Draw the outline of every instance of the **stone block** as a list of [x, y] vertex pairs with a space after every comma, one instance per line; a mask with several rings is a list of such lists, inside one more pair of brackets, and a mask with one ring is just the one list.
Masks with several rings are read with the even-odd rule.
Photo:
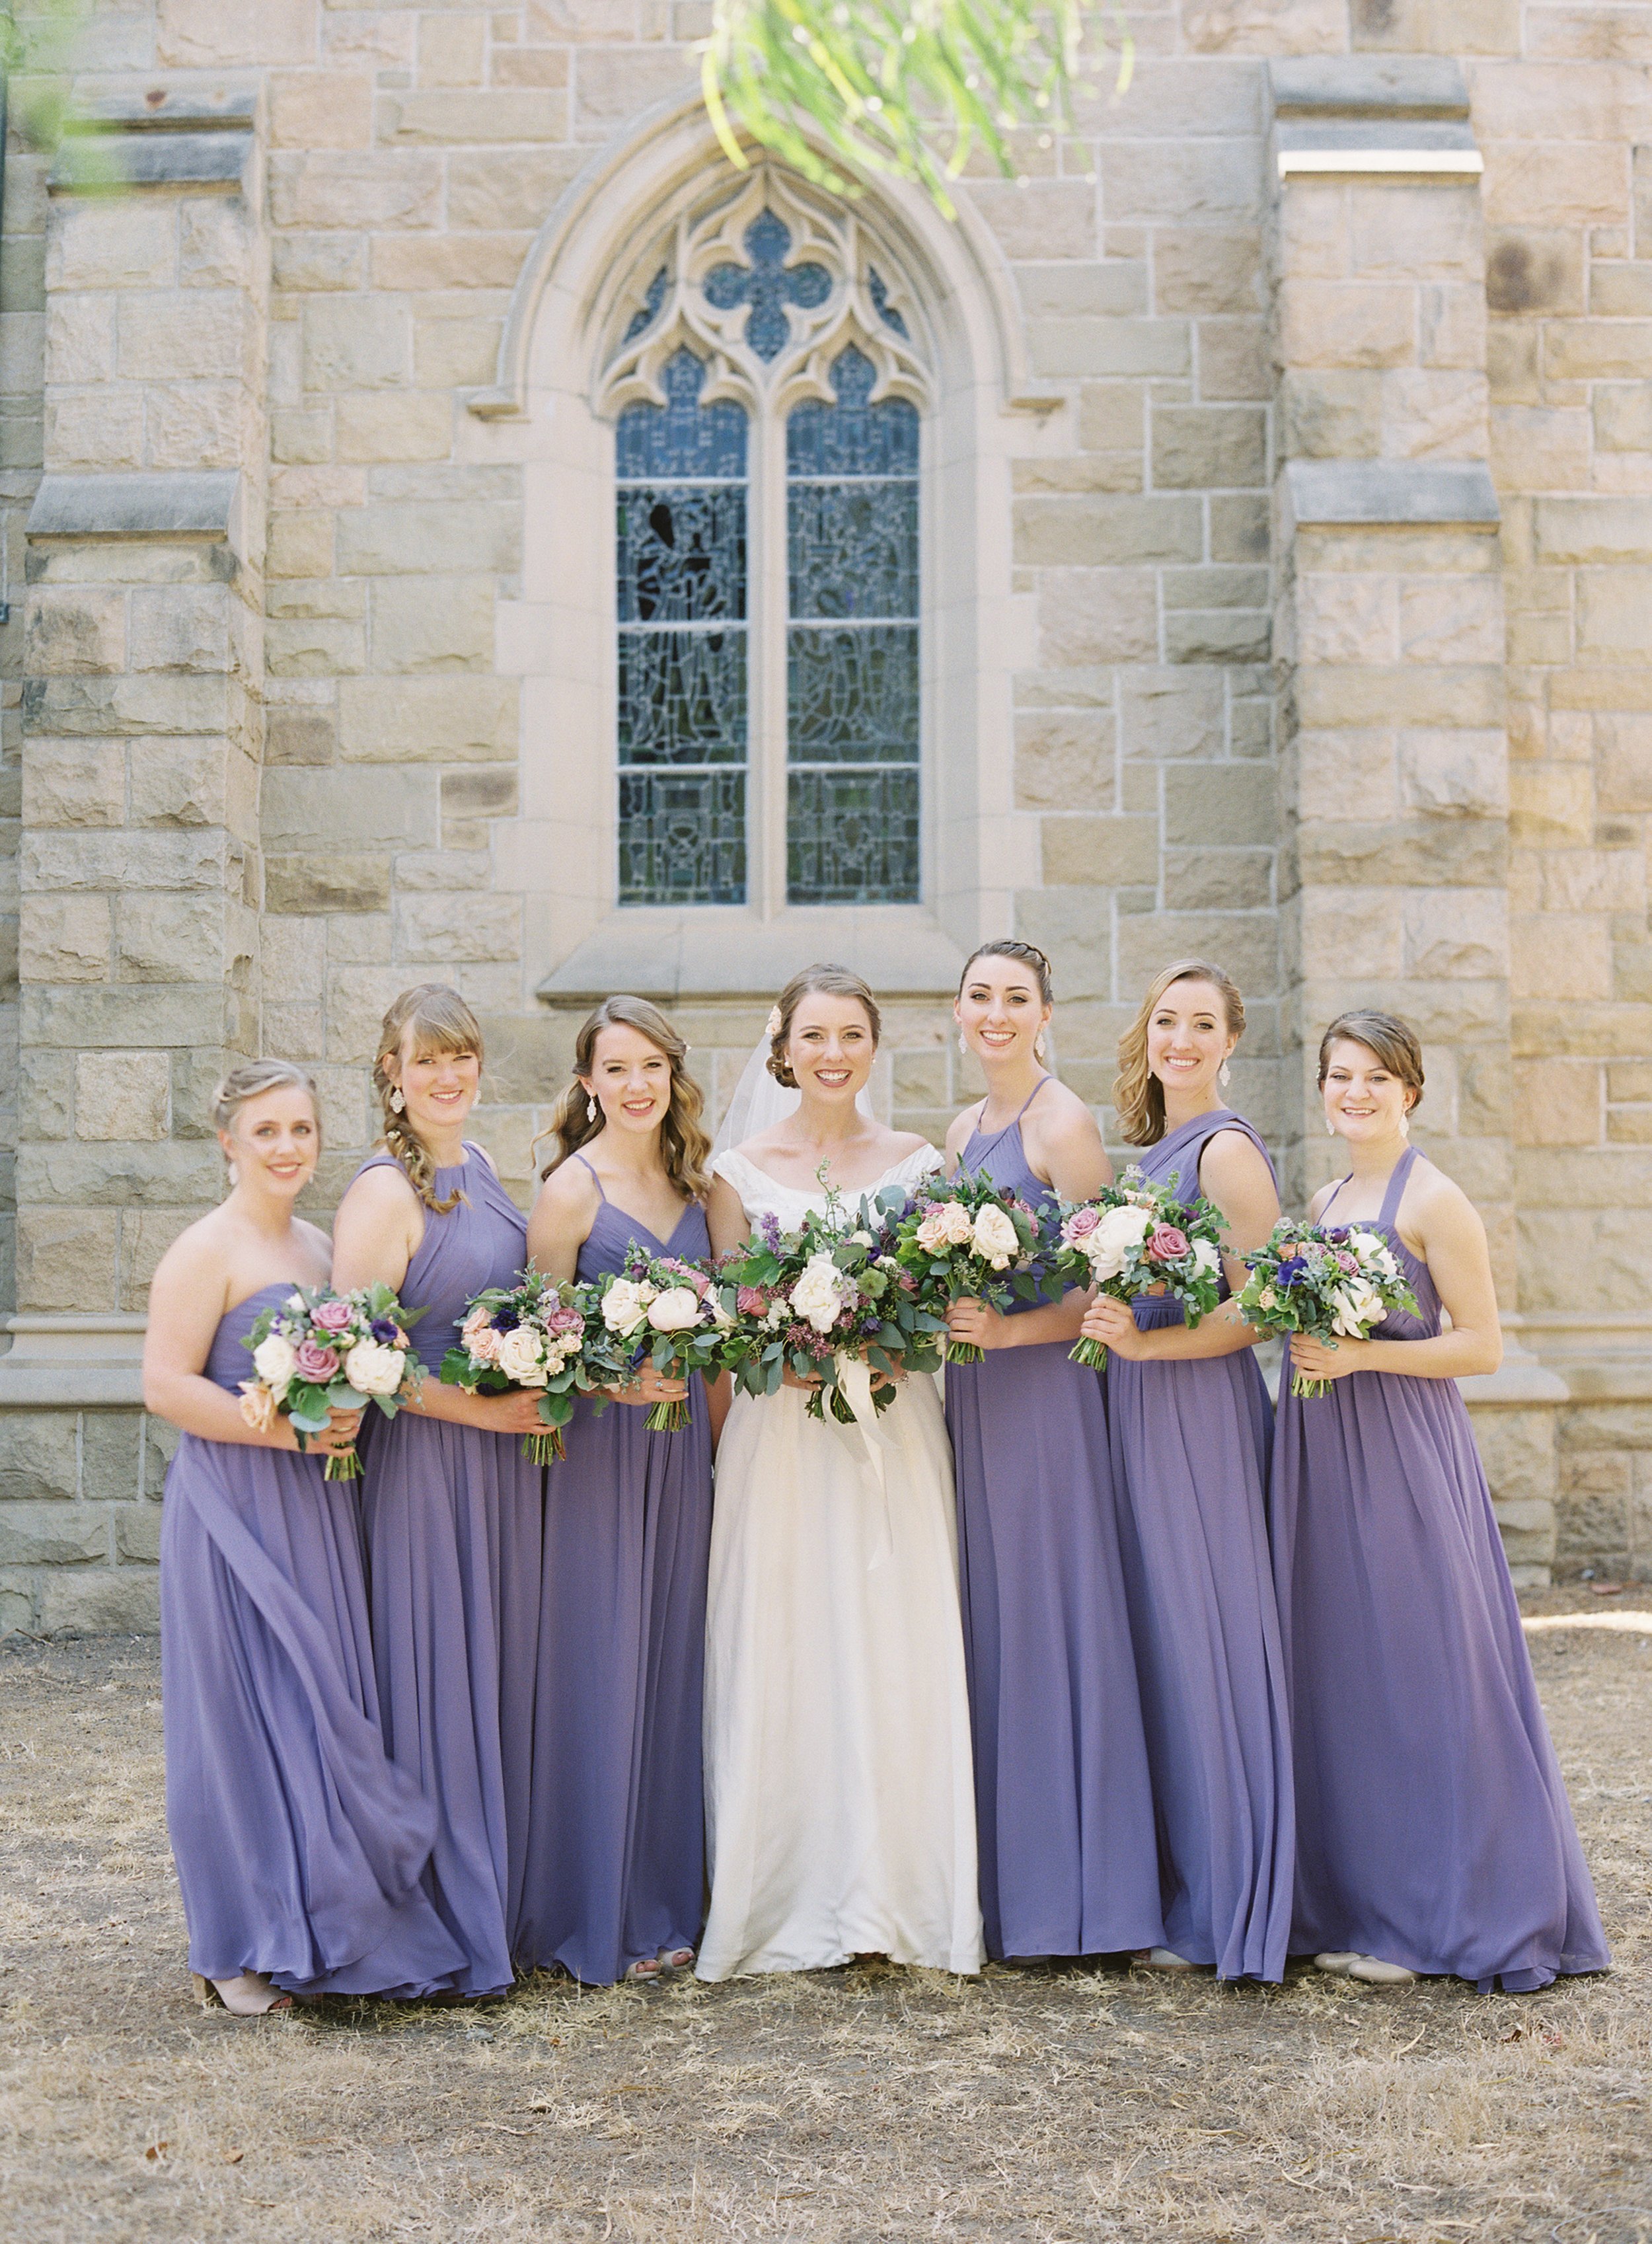
[[419, 22], [417, 50], [418, 81], [423, 86], [478, 86], [484, 81], [486, 57], [486, 22], [482, 17], [423, 16]]
[[1371, 889], [1304, 889], [1298, 902], [1297, 940], [1304, 970], [1311, 977], [1330, 973], [1365, 979], [1397, 980], [1403, 970], [1403, 896], [1398, 893]]
[[502, 320], [479, 317], [469, 319], [449, 317], [416, 319], [414, 325], [414, 381], [432, 389], [478, 387], [496, 381]]
[[1274, 393], [1276, 379], [1269, 351], [1268, 330], [1260, 319], [1204, 319], [1199, 325], [1199, 389], [1205, 400], [1270, 400]]
[[1595, 443], [1603, 450], [1640, 452], [1652, 451], [1652, 383], [1639, 382], [1628, 385], [1598, 384], [1590, 393]]
[[116, 977], [120, 980], [149, 983], [195, 983], [224, 952], [224, 903], [221, 898], [206, 895], [177, 896], [137, 894], [122, 896], [118, 903], [115, 944]]
[[415, 292], [471, 289], [507, 290], [513, 287], [532, 240], [531, 235], [493, 232], [473, 233], [455, 232], [432, 236], [405, 233], [387, 235], [372, 244], [371, 283], [376, 289]]
[[1341, 54], [1346, 47], [1347, 31], [1344, 0], [1181, 0], [1181, 18], [1188, 46], [1195, 53], [1268, 56]]
[[1544, 909], [1563, 911], [1594, 910], [1637, 915], [1644, 909], [1646, 892], [1646, 861], [1640, 848], [1603, 850], [1558, 850], [1541, 853], [1541, 902]]
[[1506, 897], [1500, 891], [1480, 889], [1460, 890], [1438, 889], [1406, 898], [1403, 908], [1405, 974], [1425, 980], [1492, 978], [1506, 975], [1509, 969], [1508, 915]]
[[1419, 728], [1486, 728], [1502, 720], [1504, 681], [1500, 668], [1491, 666], [1304, 666], [1297, 677], [1300, 719], [1310, 727], [1344, 725], [1366, 727], [1389, 723]]
[[1652, 317], [1652, 275], [1645, 263], [1595, 264], [1590, 268], [1590, 313], [1602, 316], [1645, 320]]
[[321, 512], [272, 513], [267, 526], [267, 569], [269, 578], [312, 578], [329, 576], [334, 564], [335, 521], [332, 514]]
[[1484, 192], [1485, 213], [1491, 226], [1546, 227], [1621, 224], [1628, 213], [1629, 195], [1621, 145], [1523, 139], [1487, 146]]
[[1042, 821], [1043, 877], [1048, 884], [1104, 887], [1156, 885], [1159, 871], [1159, 830], [1156, 818], [1115, 814], [1104, 817], [1048, 816]]
[[322, 855], [270, 855], [265, 859], [266, 901], [270, 910], [284, 913], [365, 913], [388, 909], [390, 895], [390, 862], [389, 856], [363, 853], [339, 853]]
[[1161, 221], [1182, 226], [1207, 219], [1217, 222], [1255, 220], [1259, 211], [1262, 190], [1260, 148], [1255, 139], [1135, 141], [1104, 146], [1100, 163], [1103, 203], [1110, 226], [1139, 221]]
[[0, 1446], [0, 1500], [7, 1510], [17, 1501], [33, 1505], [43, 1499], [73, 1499], [78, 1492], [78, 1450], [77, 1417], [73, 1411], [8, 1410], [4, 1415], [5, 1440]]
[[[36, 1206], [20, 1209], [17, 1220], [17, 1304], [23, 1311], [109, 1311], [115, 1308], [118, 1215], [113, 1208], [51, 1208]], [[7, 1413], [7, 1447], [11, 1443], [16, 1420]]]
[[504, 229], [532, 231], [540, 225], [577, 171], [583, 152], [566, 147], [534, 146], [471, 152], [456, 150], [448, 161], [447, 223], [455, 229]]
[[1509, 833], [1513, 842], [1540, 847], [1586, 846], [1594, 839], [1593, 808], [1588, 772], [1575, 767], [1556, 765], [1535, 766], [1513, 764], [1509, 770], [1510, 808]]
[[266, 666], [270, 678], [328, 678], [363, 672], [367, 666], [366, 634], [361, 624], [345, 619], [307, 617], [271, 620], [265, 628]]
[[1586, 569], [1578, 572], [1577, 649], [1582, 657], [1608, 661], [1632, 661], [1643, 665], [1652, 652], [1652, 573], [1643, 568]]
[[244, 301], [233, 290], [188, 289], [124, 294], [121, 299], [116, 365], [120, 376], [131, 380], [233, 379], [241, 373], [248, 341]]
[[1270, 850], [1205, 847], [1195, 849], [1166, 849], [1161, 887], [1167, 909], [1176, 911], [1247, 911], [1269, 909], [1273, 903], [1274, 853]]
[[179, 272], [186, 286], [248, 287], [254, 274], [253, 247], [255, 238], [240, 203], [214, 199], [187, 201], [179, 209]]
[[24, 1051], [18, 1058], [18, 1135], [24, 1139], [60, 1139], [72, 1135], [73, 1055], [58, 1051]]
[[427, 893], [398, 899], [396, 909], [397, 956], [410, 962], [442, 963], [515, 959], [521, 951], [521, 901], [514, 896], [468, 895], [457, 896]]
[[1114, 725], [1110, 716], [1072, 710], [1018, 716], [1015, 730], [1015, 793], [1017, 808], [1026, 809], [1104, 811], [1112, 808], [1114, 791]]
[[[1590, 420], [1585, 410], [1500, 404], [1490, 415], [1490, 446], [1494, 476], [1502, 488], [1563, 490], [1584, 487], [1589, 480]], [[1599, 443], [1599, 396], [1597, 392], [1595, 436]]]
[[30, 828], [118, 827], [125, 822], [126, 804], [125, 754], [119, 741], [35, 739], [24, 742], [23, 760], [23, 814]]
[[450, 396], [424, 392], [369, 393], [340, 395], [335, 405], [336, 449], [340, 461], [367, 463], [443, 460], [451, 453], [453, 407]]
[[1156, 488], [1200, 490], [1224, 487], [1258, 487], [1267, 479], [1266, 420], [1263, 411], [1242, 407], [1161, 407], [1154, 409], [1152, 421], [1153, 477]]
[[1015, 560], [1026, 566], [1122, 565], [1168, 562], [1195, 562], [1203, 558], [1203, 529], [1200, 503], [1193, 497], [1096, 496], [1070, 498], [1021, 498], [1014, 505]]
[[1094, 257], [1098, 249], [1098, 199], [1094, 186], [1080, 180], [1031, 179], [1023, 184], [975, 179], [961, 183], [1010, 260]]
[[1269, 595], [1269, 577], [1267, 569], [1215, 566], [1164, 570], [1161, 577], [1166, 611], [1266, 608]]
[[1545, 328], [1544, 357], [1546, 370], [1550, 381], [1584, 381], [1600, 378], [1630, 379], [1642, 375], [1652, 360], [1652, 321], [1617, 319], [1603, 320], [1582, 318], [1551, 323]]
[[19, 970], [25, 981], [45, 983], [101, 982], [108, 978], [111, 956], [110, 913], [108, 902], [101, 897], [64, 896], [24, 896], [20, 905]]
[[214, 1047], [226, 1041], [226, 993], [221, 981], [218, 980], [173, 989], [152, 986], [24, 986], [21, 1011], [22, 1037], [24, 1044], [49, 1047], [132, 1048], [167, 1045]]
[[1398, 625], [1401, 657], [1408, 662], [1446, 665], [1500, 664], [1505, 657], [1505, 629], [1500, 586], [1494, 578], [1420, 578], [1402, 583], [1399, 591]]
[[[130, 818], [132, 825], [208, 826], [234, 822], [230, 783], [236, 774], [250, 782], [252, 771], [240, 758], [229, 758], [220, 742], [174, 741], [165, 743], [143, 741], [133, 743], [128, 754]], [[245, 809], [251, 813], [250, 785], [244, 796]]]
[[178, 1430], [162, 1420], [146, 1415], [143, 1419], [140, 1435], [144, 1493], [150, 1497], [159, 1497], [163, 1488], [165, 1470], [176, 1449], [179, 1436]]
[[222, 1166], [216, 1149], [199, 1143], [165, 1140], [147, 1143], [122, 1139], [101, 1141], [96, 1151], [79, 1144], [63, 1143], [21, 1148], [18, 1166], [19, 1197], [37, 1206], [51, 1204], [68, 1209], [152, 1207], [173, 1210], [192, 1206], [204, 1211], [221, 1198]]
[[319, 152], [274, 156], [270, 166], [269, 188], [272, 220], [277, 227], [303, 230], [336, 228], [350, 233], [437, 226], [442, 223], [442, 168], [440, 158], [432, 154], [380, 148], [367, 154]]
[[1161, 314], [1253, 314], [1262, 310], [1261, 240], [1257, 232], [1167, 226], [1156, 230], [1154, 240], [1154, 308]]
[[383, 678], [342, 680], [340, 688], [340, 751], [344, 759], [357, 762], [403, 763], [504, 760], [515, 757], [517, 740], [517, 695], [514, 681], [457, 676], [389, 680]]
[[1072, 260], [1024, 265], [1016, 269], [1015, 280], [1024, 310], [1030, 319], [1063, 321], [1125, 318], [1138, 321], [1147, 314], [1146, 267], [1141, 260], [1119, 257], [1095, 262]]
[[1296, 631], [1298, 660], [1303, 664], [1364, 665], [1391, 663], [1398, 654], [1398, 588], [1391, 578], [1348, 574], [1300, 574], [1296, 587]]
[[134, 1566], [47, 1573], [41, 1580], [37, 1626], [43, 1635], [68, 1638], [110, 1633], [154, 1634], [159, 1626], [159, 1573], [157, 1569]]
[[[520, 566], [520, 509], [485, 499], [416, 503], [370, 503], [340, 517], [337, 531], [337, 565], [341, 573], [377, 576], [426, 574], [436, 558], [448, 572], [485, 573], [511, 571]], [[328, 569], [308, 569], [291, 573], [326, 575]]]
[[1296, 738], [1297, 814], [1303, 821], [1349, 818], [1379, 822], [1395, 817], [1398, 806], [1393, 735], [1382, 730], [1301, 731]]
[[1302, 369], [1290, 367], [1282, 375], [1283, 446], [1287, 456], [1321, 458], [1376, 457], [1382, 448], [1384, 374], [1375, 370], [1332, 368]]
[[[193, 1206], [139, 1208], [128, 1211], [123, 1217], [119, 1308], [126, 1313], [144, 1313], [148, 1307], [148, 1288], [162, 1256], [182, 1231], [222, 1193], [221, 1162], [217, 1169], [204, 1166], [196, 1174], [203, 1180], [211, 1179], [203, 1196], [204, 1204]], [[205, 1114], [206, 1099], [220, 1071], [215, 1058], [199, 1110]], [[116, 1459], [120, 1477], [127, 1474], [131, 1467], [124, 1460]], [[83, 1488], [88, 1485], [83, 1436]]]
[[[396, 147], [451, 145], [468, 146], [561, 142], [568, 139], [568, 99], [564, 88], [492, 86], [474, 91], [447, 88], [383, 94], [380, 101], [380, 140]], [[618, 64], [630, 88], [613, 121], [630, 117], [653, 95], [635, 84], [633, 72], [645, 77], [664, 62], [672, 91], [685, 82], [687, 73], [674, 54], [647, 57], [617, 53], [591, 59]], [[581, 70], [581, 107], [587, 107], [587, 72]], [[668, 90], [662, 81], [657, 91]]]
[[269, 74], [269, 133], [271, 148], [346, 150], [368, 148], [372, 139], [374, 89], [370, 75], [342, 70], [335, 64], [327, 68], [274, 71]]
[[494, 658], [494, 582], [493, 578], [406, 578], [378, 581], [372, 589], [371, 658], [375, 671], [402, 673], [491, 670]]
[[1400, 800], [1407, 809], [1437, 816], [1491, 818], [1506, 816], [1510, 805], [1506, 739], [1500, 729], [1486, 728], [1477, 731], [1417, 729], [1405, 732], [1398, 740], [1398, 776]]
[[1523, 1146], [1593, 1146], [1601, 1143], [1603, 1125], [1602, 1071], [1594, 1060], [1544, 1059], [1517, 1063], [1515, 1069], [1515, 1098], [1512, 1110], [1515, 1143]]
[[49, 396], [45, 402], [44, 449], [54, 470], [138, 469], [144, 461], [145, 402], [143, 392], [136, 388], [125, 391], [101, 387], [95, 390]]
[[1391, 824], [1347, 821], [1302, 828], [1298, 841], [1298, 867], [1302, 883], [1413, 886], [1447, 885], [1499, 886], [1506, 876], [1506, 843], [1501, 822], [1484, 820], [1402, 821]]
[[1614, 995], [1612, 949], [1608, 929], [1594, 915], [1514, 914], [1509, 923], [1513, 983], [1524, 999], [1608, 999]]
[[272, 247], [272, 280], [278, 294], [359, 289], [364, 283], [366, 266], [366, 243], [361, 237], [350, 234], [308, 233], [295, 237], [277, 237]]
[[222, 834], [86, 831], [77, 835], [48, 831], [25, 835], [22, 856], [25, 882], [34, 889], [101, 890], [134, 888], [222, 890], [225, 847]]
[[1165, 842], [1190, 848], [1210, 844], [1271, 847], [1276, 839], [1278, 824], [1274, 774], [1266, 767], [1226, 764], [1203, 765], [1195, 769], [1171, 765], [1163, 773]]
[[1271, 996], [1278, 985], [1277, 928], [1273, 914], [1150, 912], [1121, 915], [1118, 922], [1117, 987], [1133, 997], [1168, 960], [1185, 956], [1202, 956], [1221, 965], [1236, 981], [1249, 1000]]
[[1484, 375], [1477, 371], [1400, 367], [1388, 370], [1381, 378], [1382, 452], [1385, 457], [1410, 459], [1432, 457], [1459, 459], [1484, 456], [1487, 449], [1488, 389]]
[[153, 1503], [135, 1503], [121, 1505], [113, 1515], [117, 1555], [121, 1561], [154, 1565], [159, 1561], [162, 1511], [160, 1505]]
[[31, 676], [110, 674], [124, 669], [125, 658], [125, 601], [121, 592], [78, 585], [36, 585], [28, 592], [24, 622], [24, 662]]
[[1412, 280], [1453, 280], [1478, 286], [1483, 278], [1485, 253], [1476, 191], [1473, 186], [1443, 186], [1438, 180], [1356, 179], [1348, 188], [1350, 260], [1354, 274], [1397, 277]]
[[265, 764], [314, 767], [333, 762], [336, 746], [336, 724], [333, 713], [295, 709], [270, 711], [267, 721]]
[[112, 1524], [106, 1511], [83, 1504], [10, 1503], [0, 1504], [0, 1565], [64, 1566], [109, 1560]]
[[1189, 363], [1189, 339], [1185, 321], [1087, 318], [1035, 320], [1028, 322], [1028, 351], [1035, 373], [1049, 376], [1174, 377], [1186, 375]]
[[102, 1142], [159, 1140], [167, 1136], [170, 1125], [170, 1065], [165, 1051], [103, 1051], [79, 1054], [75, 1065], [75, 1134], [79, 1139]]
[[1141, 668], [1123, 673], [1119, 684], [1121, 747], [1127, 758], [1170, 761], [1197, 759], [1202, 761], [1220, 756], [1224, 741], [1225, 696], [1222, 679], [1185, 671]]
[[1626, 713], [1602, 713], [1594, 719], [1595, 781], [1598, 805], [1601, 811], [1632, 814], [1652, 811], [1652, 716]]
[[409, 369], [409, 323], [404, 308], [396, 301], [373, 298], [314, 296], [306, 300], [302, 309], [304, 387], [308, 391], [359, 390], [392, 387], [406, 381]]
[[1437, 283], [1425, 285], [1418, 291], [1418, 359], [1424, 366], [1479, 369], [1488, 366], [1488, 323], [1484, 288], [1459, 284]]
[[1345, 282], [1285, 278], [1279, 289], [1280, 347], [1285, 366], [1384, 367], [1404, 365], [1412, 360], [1416, 346], [1416, 296], [1412, 287], [1398, 283]]
[[47, 287], [55, 293], [170, 287], [176, 281], [178, 261], [178, 209], [173, 202], [111, 196], [58, 201], [47, 245], [45, 269]]
[[1044, 571], [1039, 585], [1039, 652], [1041, 663], [1052, 669], [1094, 666], [1116, 662], [1153, 660], [1157, 657], [1159, 635], [1158, 589], [1153, 571], [1053, 569]]
[[391, 774], [368, 767], [345, 764], [325, 768], [285, 767], [266, 772], [263, 790], [262, 837], [266, 848], [279, 853], [323, 852], [332, 849], [389, 848], [433, 845], [437, 838], [437, 774], [429, 768]]
[[200, 470], [227, 470], [239, 465], [244, 402], [238, 384], [192, 382], [174, 384], [151, 382], [145, 386], [146, 436], [144, 462], [150, 470], [176, 471]]

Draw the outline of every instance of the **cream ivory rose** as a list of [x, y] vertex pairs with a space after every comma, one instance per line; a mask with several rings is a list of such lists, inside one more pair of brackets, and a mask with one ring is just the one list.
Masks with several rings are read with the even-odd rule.
[[945, 1247], [966, 1246], [973, 1242], [974, 1230], [969, 1210], [958, 1201], [946, 1201], [938, 1204], [918, 1226], [916, 1237], [925, 1252], [933, 1253]]
[[846, 1298], [843, 1277], [829, 1254], [811, 1257], [791, 1290], [789, 1301], [794, 1312], [823, 1335], [831, 1330]]
[[1153, 1228], [1156, 1220], [1151, 1210], [1133, 1205], [1123, 1205], [1106, 1209], [1095, 1227], [1082, 1242], [1082, 1249], [1098, 1281], [1117, 1276], [1132, 1254]]
[[972, 1244], [976, 1252], [995, 1270], [1005, 1269], [1019, 1254], [1020, 1242], [1013, 1223], [1003, 1209], [988, 1204], [978, 1210], [972, 1225]]
[[498, 1369], [514, 1382], [524, 1387], [545, 1385], [548, 1374], [543, 1357], [543, 1338], [532, 1325], [518, 1325], [502, 1335], [497, 1362]]
[[404, 1355], [397, 1348], [367, 1338], [354, 1345], [343, 1363], [344, 1376], [358, 1394], [388, 1396], [396, 1392], [402, 1382], [404, 1369]]
[[691, 1329], [703, 1321], [700, 1297], [693, 1287], [685, 1285], [670, 1288], [660, 1294], [647, 1308], [647, 1321], [653, 1328], [662, 1333], [670, 1333]]
[[280, 1333], [270, 1333], [253, 1351], [253, 1362], [258, 1378], [273, 1392], [275, 1401], [283, 1400], [296, 1368], [296, 1352], [292, 1343]]

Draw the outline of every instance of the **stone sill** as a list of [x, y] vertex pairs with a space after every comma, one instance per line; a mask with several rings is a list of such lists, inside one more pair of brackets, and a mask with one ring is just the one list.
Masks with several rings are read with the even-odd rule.
[[0, 1327], [10, 1341], [0, 1358], [0, 1409], [141, 1409], [143, 1405], [141, 1358], [146, 1316], [132, 1314], [51, 1315], [22, 1314], [0, 1318]]
[[31, 540], [83, 538], [205, 539], [228, 542], [240, 551], [240, 476], [237, 470], [194, 471], [74, 474], [51, 472], [42, 478], [28, 518], [25, 535]]
[[1422, 463], [1355, 460], [1314, 461], [1297, 459], [1287, 463], [1283, 475], [1284, 496], [1293, 525], [1303, 528], [1402, 527], [1464, 527], [1489, 532], [1499, 526], [1501, 511], [1488, 466], [1482, 461]]
[[827, 960], [861, 975], [882, 999], [951, 1000], [966, 961], [965, 954], [921, 905], [791, 909], [767, 921], [748, 908], [619, 908], [537, 987], [540, 1001], [558, 1010], [586, 1010], [621, 990], [667, 1006], [700, 999], [769, 1004], [792, 975], [810, 963]]

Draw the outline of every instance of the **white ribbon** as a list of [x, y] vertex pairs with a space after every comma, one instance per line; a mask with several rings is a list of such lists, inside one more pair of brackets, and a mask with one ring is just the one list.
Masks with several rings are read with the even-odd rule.
[[871, 1571], [889, 1562], [893, 1554], [892, 1521], [890, 1511], [884, 1459], [893, 1447], [881, 1425], [872, 1396], [873, 1370], [863, 1360], [840, 1352], [834, 1357], [837, 1384], [855, 1418], [855, 1430], [843, 1427], [827, 1400], [826, 1415], [847, 1437], [857, 1430], [877, 1490], [881, 1513], [877, 1541], [867, 1566]]

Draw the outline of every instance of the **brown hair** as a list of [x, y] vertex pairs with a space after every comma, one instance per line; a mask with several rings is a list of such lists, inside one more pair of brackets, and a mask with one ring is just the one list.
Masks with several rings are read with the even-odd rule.
[[1319, 1050], [1317, 1081], [1322, 1090], [1326, 1079], [1331, 1050], [1337, 1041], [1351, 1040], [1368, 1049], [1387, 1070], [1415, 1093], [1405, 1111], [1409, 1113], [1420, 1105], [1424, 1093], [1425, 1075], [1420, 1044], [1412, 1026], [1398, 1017], [1377, 1010], [1356, 1009], [1338, 1016], [1324, 1032]]
[[1221, 995], [1228, 1029], [1236, 1040], [1242, 1037], [1245, 1024], [1244, 1004], [1236, 985], [1221, 967], [1196, 957], [1177, 961], [1160, 970], [1150, 983], [1134, 1021], [1118, 1041], [1120, 1071], [1114, 1085], [1114, 1100], [1126, 1142], [1143, 1146], [1157, 1143], [1165, 1134], [1166, 1124], [1163, 1086], [1151, 1071], [1148, 1051], [1148, 1027], [1153, 1014], [1168, 989], [1181, 980], [1203, 980], [1212, 984]]
[[702, 1091], [684, 1066], [689, 1048], [659, 1008], [643, 998], [620, 994], [606, 998], [584, 1022], [577, 1037], [574, 1060], [575, 1078], [560, 1096], [549, 1126], [533, 1142], [549, 1135], [556, 1141], [552, 1156], [539, 1173], [542, 1179], [606, 1128], [606, 1118], [599, 1106], [594, 1118], [586, 1113], [592, 1098], [586, 1087], [594, 1065], [597, 1041], [603, 1029], [624, 1024], [639, 1031], [665, 1056], [670, 1065], [671, 1097], [660, 1129], [660, 1149], [667, 1176], [687, 1198], [702, 1199], [709, 1186], [707, 1165], [712, 1142], [700, 1122], [703, 1108]]
[[985, 943], [972, 952], [960, 978], [958, 995], [961, 997], [973, 965], [983, 957], [1002, 957], [1028, 965], [1037, 980], [1043, 1004], [1053, 1004], [1053, 971], [1046, 956], [1035, 945], [1018, 939], [1002, 938]]
[[435, 1055], [473, 1052], [480, 1064], [484, 1056], [483, 1034], [473, 1013], [460, 994], [444, 983], [424, 983], [403, 991], [383, 1016], [372, 1078], [380, 1101], [383, 1123], [381, 1142], [403, 1167], [423, 1203], [435, 1213], [450, 1213], [464, 1196], [458, 1190], [443, 1200], [435, 1194], [435, 1159], [405, 1114], [396, 1111], [390, 1101], [396, 1087], [386, 1072], [386, 1061], [399, 1059], [410, 1031], [416, 1052]]
[[781, 993], [771, 1017], [778, 1017], [770, 1035], [770, 1056], [767, 1064], [769, 1074], [786, 1089], [798, 1089], [796, 1078], [784, 1056], [796, 1009], [805, 997], [815, 994], [838, 996], [857, 1001], [866, 1011], [875, 1046], [881, 1038], [881, 1012], [871, 991], [863, 978], [846, 969], [829, 963], [816, 963], [802, 970], [790, 979]]

